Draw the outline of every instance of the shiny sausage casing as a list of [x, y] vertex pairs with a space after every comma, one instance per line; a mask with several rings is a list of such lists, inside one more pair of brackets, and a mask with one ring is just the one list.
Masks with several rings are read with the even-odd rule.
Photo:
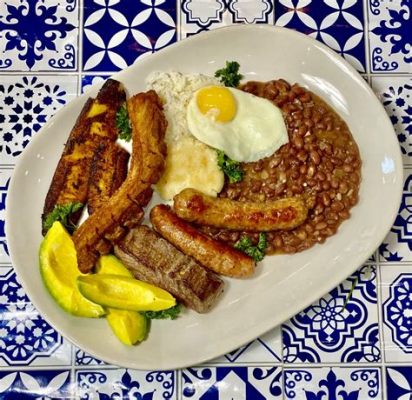
[[261, 231], [285, 230], [294, 228], [304, 222], [307, 217], [308, 209], [303, 199], [299, 197], [285, 198], [273, 201], [268, 201], [260, 203], [256, 202], [241, 202], [224, 198], [215, 198], [204, 194], [194, 189], [185, 189], [174, 197], [173, 209], [179, 217], [187, 221], [199, 224], [232, 230]]
[[178, 217], [168, 206], [162, 204], [152, 208], [150, 215], [150, 219], [154, 229], [162, 236], [184, 253], [192, 257], [204, 266], [219, 274], [231, 277], [247, 277], [253, 274], [255, 268], [255, 264], [254, 260], [245, 254], [220, 241], [215, 240], [200, 232], [192, 226]]

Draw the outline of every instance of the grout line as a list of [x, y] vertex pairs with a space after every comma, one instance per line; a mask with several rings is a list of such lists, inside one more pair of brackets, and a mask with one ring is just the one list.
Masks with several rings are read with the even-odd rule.
[[[365, 64], [366, 73], [371, 76], [371, 68], [370, 49], [370, 45], [369, 24], [369, 17], [368, 0], [364, 0], [363, 2], [364, 22], [363, 27], [364, 31], [365, 57]], [[371, 82], [368, 83], [371, 84]]]
[[83, 60], [83, 35], [84, 31], [83, 27], [84, 11], [84, 0], [79, 0], [79, 26], [78, 30], [79, 34], [78, 41], [78, 91], [77, 95], [80, 96], [82, 92], [82, 82]]

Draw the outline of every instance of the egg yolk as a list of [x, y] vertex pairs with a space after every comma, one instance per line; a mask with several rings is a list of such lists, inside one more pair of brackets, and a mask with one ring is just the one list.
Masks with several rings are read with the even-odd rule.
[[210, 86], [199, 90], [197, 94], [197, 106], [202, 114], [212, 117], [216, 121], [224, 123], [232, 120], [236, 114], [236, 103], [233, 95], [226, 87]]

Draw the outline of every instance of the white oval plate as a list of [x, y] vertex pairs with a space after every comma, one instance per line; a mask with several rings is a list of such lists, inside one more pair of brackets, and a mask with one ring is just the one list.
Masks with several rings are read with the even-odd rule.
[[[182, 317], [174, 321], [154, 321], [148, 340], [134, 347], [125, 347], [113, 335], [104, 319], [98, 320], [73, 317], [61, 310], [47, 292], [40, 277], [38, 263], [38, 248], [42, 239], [40, 218], [46, 193], [66, 139], [85, 101], [86, 95], [77, 98], [56, 114], [33, 139], [18, 161], [9, 190], [7, 206], [7, 237], [10, 253], [19, 278], [32, 301], [43, 317], [63, 335], [79, 347], [102, 360], [125, 367], [144, 369], [173, 369], [201, 363], [233, 350], [280, 324], [328, 292], [356, 270], [373, 252], [383, 240], [397, 213], [402, 189], [402, 165], [398, 143], [391, 124], [382, 106], [362, 77], [343, 59], [320, 43], [306, 36], [287, 29], [261, 25], [243, 25], [224, 28], [201, 34], [175, 44], [138, 62], [129, 68], [113, 76], [124, 83], [130, 95], [143, 90], [145, 78], [153, 70], [177, 70], [185, 73], [198, 72], [213, 75], [214, 71], [224, 65], [226, 60], [238, 60], [246, 80], [268, 80], [281, 77], [291, 82], [298, 82], [328, 101], [347, 122], [359, 146], [363, 163], [359, 202], [353, 209], [351, 218], [342, 224], [337, 234], [322, 244], [298, 254], [267, 257], [259, 266], [254, 277], [248, 280], [227, 280], [226, 291], [216, 308], [205, 316], [186, 310]], [[96, 95], [98, 87], [87, 94]]]

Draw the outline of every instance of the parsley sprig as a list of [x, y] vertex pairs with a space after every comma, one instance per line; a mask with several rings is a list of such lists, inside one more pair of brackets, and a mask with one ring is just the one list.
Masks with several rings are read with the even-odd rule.
[[181, 311], [181, 306], [179, 303], [174, 306], [168, 309], [159, 311], [146, 311], [142, 313], [149, 319], [172, 319], [172, 320], [176, 319], [179, 315]]
[[228, 157], [224, 152], [220, 150], [216, 150], [217, 152], [217, 161], [220, 168], [229, 179], [229, 182], [232, 183], [240, 182], [243, 178], [244, 172], [239, 162], [233, 160]]
[[52, 226], [55, 221], [60, 221], [71, 234], [74, 231], [76, 227], [70, 220], [70, 215], [80, 210], [83, 206], [83, 204], [79, 202], [74, 202], [63, 205], [55, 205], [54, 209], [47, 215], [45, 219], [43, 225], [43, 229], [46, 233]]
[[243, 75], [239, 73], [240, 66], [238, 62], [234, 61], [226, 61], [226, 66], [220, 69], [215, 72], [215, 77], [219, 78], [224, 85], [228, 87], [237, 87], [243, 77]]
[[265, 250], [267, 246], [267, 241], [265, 233], [260, 232], [259, 237], [258, 243], [255, 247], [252, 243], [251, 239], [247, 236], [242, 236], [239, 241], [235, 244], [235, 248], [243, 252], [252, 258], [257, 262], [261, 261], [265, 255]]
[[116, 114], [116, 126], [118, 130], [118, 137], [127, 141], [131, 141], [132, 131], [130, 121], [127, 109], [126, 103], [124, 103], [119, 109]]

